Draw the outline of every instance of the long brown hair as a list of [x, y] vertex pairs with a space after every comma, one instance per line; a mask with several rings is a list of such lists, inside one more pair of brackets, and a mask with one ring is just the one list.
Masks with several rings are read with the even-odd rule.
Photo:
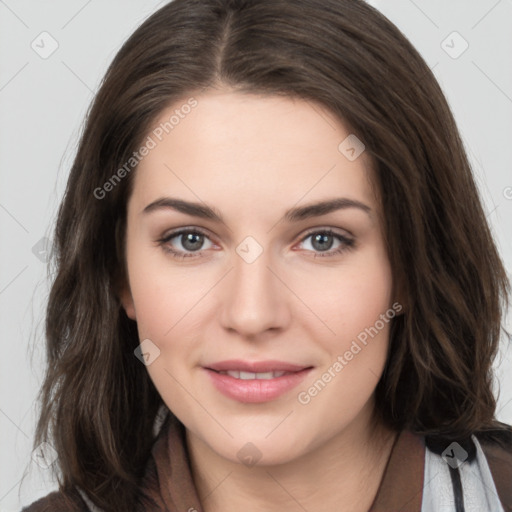
[[508, 303], [509, 282], [491, 235], [472, 174], [452, 113], [431, 70], [401, 32], [376, 10], [360, 0], [176, 0], [162, 7], [139, 27], [116, 55], [90, 108], [56, 222], [54, 256], [55, 275], [46, 315], [47, 369], [40, 396], [41, 411], [34, 446], [46, 440], [56, 448], [61, 489], [82, 488], [96, 504], [106, 510], [132, 510], [138, 494], [137, 490], [153, 441], [152, 423], [162, 401], [145, 368], [133, 354], [139, 342], [135, 323], [127, 318], [118, 298], [118, 289], [124, 278], [124, 239], [127, 203], [136, 167], [106, 189], [102, 188], [141, 145], [156, 117], [168, 106], [215, 85], [243, 92], [294, 97], [322, 103], [363, 141], [375, 164], [375, 183], [383, 205], [386, 239], [395, 285], [405, 312], [393, 320], [388, 361], [376, 389], [376, 404], [382, 419], [393, 428], [457, 438], [495, 427], [496, 400], [492, 392], [492, 364], [499, 344], [503, 309]]

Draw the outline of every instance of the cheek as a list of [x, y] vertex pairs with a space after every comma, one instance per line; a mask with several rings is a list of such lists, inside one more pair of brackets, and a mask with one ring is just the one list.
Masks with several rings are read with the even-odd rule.
[[207, 292], [208, 276], [197, 272], [192, 274], [189, 270], [183, 270], [171, 260], [172, 256], [166, 254], [160, 249], [140, 247], [134, 246], [131, 251], [129, 261], [130, 288], [135, 308], [137, 322], [140, 336], [146, 338], [165, 341], [186, 322], [190, 320], [189, 313]]
[[328, 429], [335, 430], [354, 419], [368, 402], [372, 395], [385, 367], [389, 344], [389, 333], [392, 320], [396, 314], [391, 303], [390, 286], [391, 280], [386, 271], [353, 275], [353, 279], [347, 279], [342, 282], [348, 286], [339, 288], [337, 293], [325, 297], [324, 311], [326, 311], [325, 322], [335, 334], [330, 333], [321, 323], [315, 328], [318, 334], [316, 338], [318, 345], [322, 346], [326, 355], [323, 364], [313, 378], [301, 385], [297, 399], [308, 421], [317, 422], [312, 418], [323, 418], [328, 410], [329, 424]]
[[144, 340], [149, 339], [157, 348], [152, 349], [160, 351], [151, 364], [145, 368], [165, 403], [174, 411], [185, 415], [190, 404], [188, 395], [183, 392], [183, 386], [189, 387], [189, 373], [200, 351], [200, 342], [198, 333], [203, 332], [193, 325], [194, 317], [201, 313], [201, 304], [198, 300], [206, 293], [191, 284], [189, 279], [188, 286], [183, 280], [183, 273], [179, 275], [156, 265], [148, 265], [138, 273], [134, 271], [131, 283], [131, 288], [135, 306], [139, 339]]
[[392, 284], [391, 268], [383, 250], [373, 250], [368, 252], [353, 265], [342, 268], [336, 280], [331, 282], [330, 290], [316, 306], [327, 311], [326, 322], [335, 333], [332, 337], [322, 336], [325, 350], [329, 353], [328, 360], [320, 372], [320, 379], [325, 383], [325, 391], [322, 383], [317, 381], [317, 385], [310, 383], [315, 389], [310, 388], [315, 397], [315, 403], [310, 410], [328, 408], [334, 403], [344, 403], [343, 410], [338, 411], [337, 416], [349, 417], [355, 415], [372, 394], [385, 366], [389, 342], [389, 333], [391, 322], [396, 314], [391, 294]]
[[184, 397], [179, 383], [187, 381], [188, 373], [200, 356], [201, 348], [201, 333], [205, 332], [198, 323], [200, 319], [204, 319], [208, 305], [207, 295], [213, 284], [211, 275], [207, 272], [195, 272], [185, 271], [167, 260], [170, 256], [155, 253], [154, 249], [148, 250], [134, 247], [129, 259], [130, 288], [135, 307], [138, 332], [140, 341], [148, 339], [156, 346], [155, 351], [159, 354], [147, 368], [148, 373], [167, 404], [181, 403]]
[[185, 315], [184, 304], [188, 302], [185, 294], [178, 290], [175, 283], [171, 284], [166, 283], [165, 278], [161, 277], [154, 281], [151, 276], [146, 275], [144, 279], [141, 275], [140, 283], [135, 280], [132, 284], [132, 293], [134, 301], [140, 337], [143, 337], [158, 340], [164, 340], [170, 335], [179, 319]]
[[316, 317], [314, 324], [318, 335], [324, 339], [334, 346], [339, 349], [365, 329], [373, 326], [380, 316], [390, 309], [393, 301], [391, 296], [392, 284], [392, 278], [390, 266], [386, 256], [381, 250], [372, 249], [364, 252], [340, 265], [338, 269], [329, 268], [308, 277], [297, 285], [298, 295], [302, 297]]

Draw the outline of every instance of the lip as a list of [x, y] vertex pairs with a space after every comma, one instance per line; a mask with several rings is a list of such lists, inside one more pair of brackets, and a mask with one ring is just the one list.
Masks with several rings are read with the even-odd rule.
[[206, 365], [203, 367], [217, 371], [231, 371], [238, 370], [256, 373], [275, 371], [297, 372], [312, 366], [309, 365], [298, 365], [276, 360], [253, 361], [235, 360], [228, 360]]
[[[218, 391], [229, 398], [244, 403], [262, 403], [276, 399], [298, 385], [313, 368], [295, 365], [278, 361], [247, 362], [231, 360], [213, 364], [203, 368]], [[285, 371], [290, 373], [271, 379], [237, 379], [228, 375], [217, 373], [219, 371], [228, 371], [231, 370], [238, 370], [256, 373], [274, 371]]]

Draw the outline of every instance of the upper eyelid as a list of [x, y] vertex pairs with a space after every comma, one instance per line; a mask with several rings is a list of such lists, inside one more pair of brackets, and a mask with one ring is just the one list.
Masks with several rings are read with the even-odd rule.
[[325, 227], [323, 228], [312, 228], [305, 233], [300, 240], [301, 241], [315, 233], [329, 232], [333, 235], [348, 239], [347, 238], [353, 239], [354, 237], [353, 235], [346, 230], [343, 230], [348, 234], [346, 235], [336, 230], [340, 228], [333, 228]]
[[178, 228], [162, 235], [159, 239], [159, 241], [169, 241], [169, 240], [185, 233], [190, 233], [188, 232], [197, 233], [203, 235], [211, 239], [210, 234], [202, 228], [192, 227], [187, 227], [183, 228]]
[[[172, 239], [185, 233], [192, 232], [196, 232], [208, 238], [213, 242], [210, 235], [206, 229], [193, 226], [187, 227], [177, 228], [162, 236], [159, 240], [163, 242], [167, 242]], [[323, 227], [318, 227], [310, 228], [299, 238], [298, 242], [302, 242], [314, 234], [324, 232], [332, 232], [332, 236], [338, 236], [345, 239], [353, 240], [354, 236], [346, 230], [345, 230], [348, 236], [336, 230], [341, 228], [334, 228], [325, 226]]]

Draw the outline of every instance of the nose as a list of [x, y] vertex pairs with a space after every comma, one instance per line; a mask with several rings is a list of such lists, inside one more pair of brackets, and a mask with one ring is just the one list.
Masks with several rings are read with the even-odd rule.
[[289, 307], [290, 293], [283, 283], [284, 279], [279, 274], [274, 267], [268, 252], [264, 251], [254, 262], [249, 263], [237, 254], [234, 254], [234, 267], [222, 284], [221, 311], [220, 319], [223, 327], [230, 331], [235, 331], [244, 338], [255, 338], [269, 331], [276, 331], [283, 330], [289, 323], [291, 316]]

